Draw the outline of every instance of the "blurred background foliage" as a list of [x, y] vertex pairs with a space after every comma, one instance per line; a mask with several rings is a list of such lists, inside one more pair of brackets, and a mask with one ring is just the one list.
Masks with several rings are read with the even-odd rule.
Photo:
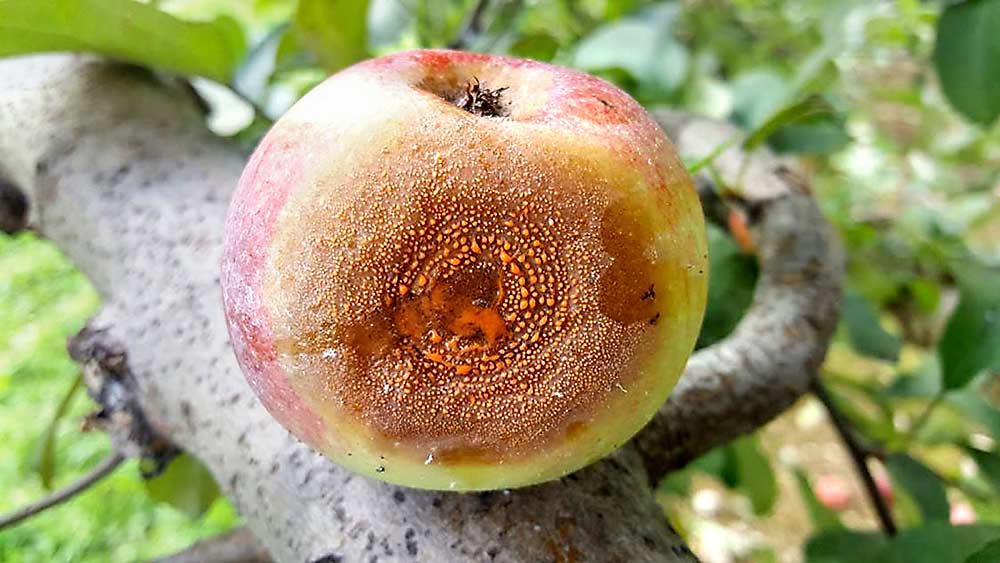
[[[0, 56], [52, 50], [88, 51], [186, 77], [210, 105], [209, 127], [251, 149], [272, 121], [326, 75], [363, 58], [409, 48], [459, 46], [468, 50], [510, 54], [581, 68], [618, 84], [648, 107], [668, 106], [732, 121], [752, 132], [750, 140], [796, 159], [810, 173], [814, 192], [847, 250], [848, 274], [842, 321], [821, 375], [870, 456], [870, 466], [902, 532], [893, 539], [882, 535], [821, 405], [808, 398], [766, 429], [710, 453], [662, 482], [657, 492], [670, 518], [705, 561], [882, 561], [983, 563], [1000, 557], [1000, 312], [1000, 0], [931, 1], [803, 0], [493, 0], [0, 0]], [[109, 451], [106, 437], [81, 431], [79, 421], [93, 406], [78, 387], [79, 371], [66, 355], [64, 342], [98, 307], [99, 298], [79, 273], [48, 243], [30, 234], [0, 237], [0, 438], [7, 448], [0, 458], [0, 513], [22, 505], [81, 474]], [[0, 559], [7, 561], [136, 561], [167, 553], [239, 523], [238, 517], [194, 459], [184, 458], [147, 483], [132, 463], [68, 504], [0, 534]], [[699, 345], [709, 345], [729, 332], [751, 300], [757, 267], [750, 246], [730, 232], [731, 225], [711, 226], [711, 302]]]

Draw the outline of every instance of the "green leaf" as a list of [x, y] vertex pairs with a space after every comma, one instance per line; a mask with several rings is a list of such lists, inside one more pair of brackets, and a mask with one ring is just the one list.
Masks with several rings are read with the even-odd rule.
[[600, 27], [578, 43], [573, 64], [584, 70], [594, 72], [618, 69], [626, 71], [639, 83], [640, 91], [654, 97], [661, 97], [669, 94], [678, 88], [684, 80], [688, 72], [689, 58], [687, 51], [670, 33], [679, 12], [679, 6], [673, 3], [664, 3], [643, 11], [638, 15], [621, 18]]
[[520, 37], [509, 47], [509, 53], [515, 56], [542, 61], [550, 61], [555, 55], [559, 48], [559, 44], [555, 38], [548, 34], [542, 33], [538, 33]]
[[658, 492], [673, 494], [679, 496], [689, 496], [691, 487], [693, 468], [687, 468], [679, 470], [671, 471], [660, 481], [657, 488]]
[[946, 390], [962, 388], [981, 371], [989, 367], [1000, 366], [1000, 289], [998, 285], [1000, 274], [991, 270], [977, 266], [971, 266], [957, 272], [960, 295], [959, 304], [949, 319], [938, 346], [938, 352], [941, 360], [943, 385]]
[[805, 504], [814, 528], [816, 531], [831, 530], [838, 530], [844, 527], [838, 515], [819, 501], [814, 492], [807, 476], [803, 470], [796, 468], [794, 472], [797, 482], [800, 494]]
[[749, 134], [743, 143], [744, 150], [751, 151], [770, 138], [778, 129], [792, 124], [829, 116], [833, 114], [833, 108], [825, 99], [818, 95], [811, 95], [803, 100], [785, 107], [777, 112]]
[[970, 0], [948, 6], [938, 20], [937, 35], [933, 58], [943, 91], [952, 105], [969, 120], [984, 125], [992, 124], [1000, 113], [1000, 40], [1000, 0]]
[[722, 229], [710, 224], [708, 228], [709, 254], [709, 278], [708, 305], [697, 345], [700, 349], [726, 337], [731, 332], [752, 302], [754, 289], [758, 273], [758, 267], [754, 258], [743, 253], [735, 242]]
[[221, 17], [209, 22], [184, 21], [161, 11], [150, 5], [129, 0], [2, 0], [0, 4], [0, 56], [59, 51], [88, 52], [141, 65], [228, 82], [244, 53], [245, 43], [241, 30], [233, 20]]
[[992, 487], [996, 493], [1000, 494], [1000, 456], [995, 452], [988, 452], [967, 446], [965, 450], [976, 463], [982, 476]]
[[372, 0], [369, 7], [367, 28], [368, 36], [368, 45], [376, 51], [380, 48], [387, 47], [397, 43], [406, 31], [413, 26], [415, 17], [413, 11], [401, 0]]
[[333, 72], [368, 57], [367, 26], [368, 0], [300, 0], [295, 15], [292, 27], [279, 48], [279, 65], [284, 69], [294, 47], [303, 49], [321, 66], [329, 72]]
[[975, 383], [957, 391], [951, 392], [945, 396], [945, 402], [957, 409], [968, 419], [981, 426], [984, 431], [993, 437], [1000, 436], [1000, 411], [990, 403]]
[[745, 494], [750, 500], [755, 514], [761, 515], [769, 513], [773, 508], [777, 495], [777, 486], [774, 473], [767, 457], [761, 449], [757, 438], [752, 435], [737, 439], [729, 445], [736, 476], [735, 488]]
[[[894, 538], [886, 539], [882, 534], [850, 532], [841, 531], [821, 534], [812, 538], [807, 545], [805, 561], [811, 563], [970, 563], [970, 558], [987, 549], [1000, 535], [1000, 527], [984, 525], [953, 526], [945, 522], [935, 522], [922, 526], [904, 530]], [[996, 558], [974, 561], [995, 563]]]
[[977, 551], [965, 559], [964, 563], [997, 563], [1000, 559], [1000, 539], [996, 539], [987, 544]]
[[146, 481], [145, 486], [150, 496], [159, 501], [168, 503], [193, 519], [202, 515], [220, 495], [219, 489], [211, 474], [198, 460], [187, 454], [182, 454], [171, 461], [164, 472]]
[[901, 343], [899, 338], [888, 332], [882, 327], [875, 308], [872, 303], [856, 291], [848, 290], [845, 294], [843, 303], [842, 318], [846, 326], [850, 342], [853, 348], [860, 353], [869, 356], [894, 362], [898, 359]]
[[778, 71], [762, 68], [754, 68], [735, 77], [731, 83], [732, 105], [732, 120], [738, 125], [745, 129], [752, 129], [761, 125], [772, 115], [780, 110], [785, 101], [789, 97], [790, 91], [787, 81]]
[[715, 448], [706, 453], [692, 462], [690, 467], [697, 469], [705, 473], [716, 477], [725, 482], [724, 472], [727, 471], [728, 463], [727, 455], [725, 451], [725, 446]]
[[805, 563], [874, 563], [876, 555], [887, 544], [884, 534], [871, 532], [858, 532], [839, 529], [819, 533], [810, 538], [805, 547]]
[[78, 373], [69, 388], [56, 407], [49, 422], [40, 438], [32, 455], [32, 467], [39, 475], [45, 488], [51, 490], [55, 469], [55, 447], [59, 423], [66, 414], [74, 396], [81, 387], [83, 375]]
[[849, 144], [852, 138], [847, 134], [845, 120], [836, 116], [825, 116], [788, 125], [777, 130], [770, 138], [769, 145], [776, 151], [780, 153], [791, 153], [805, 155], [828, 155], [838, 152]]
[[952, 526], [945, 521], [931, 523], [915, 528], [906, 529], [884, 547], [876, 560], [885, 563], [964, 563], [966, 559], [1000, 536], [1000, 527], [985, 525], [974, 525]]
[[906, 454], [900, 453], [896, 453], [886, 456], [885, 464], [895, 482], [904, 489], [910, 495], [920, 508], [924, 522], [937, 521], [948, 521], [950, 512], [948, 502], [940, 478], [924, 465]]
[[886, 397], [903, 398], [918, 398], [931, 399], [941, 394], [941, 377], [938, 359], [931, 355], [928, 359], [912, 370], [898, 373], [891, 383], [881, 391]]

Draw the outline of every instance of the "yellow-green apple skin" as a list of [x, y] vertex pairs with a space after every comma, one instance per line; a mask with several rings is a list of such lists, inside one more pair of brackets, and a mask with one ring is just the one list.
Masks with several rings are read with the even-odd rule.
[[[666, 400], [695, 344], [706, 303], [707, 253], [702, 211], [691, 181], [664, 133], [638, 104], [614, 85], [580, 72], [528, 60], [451, 51], [425, 50], [400, 53], [359, 63], [323, 81], [280, 118], [254, 152], [238, 184], [227, 219], [221, 277], [225, 309], [233, 348], [247, 379], [269, 412], [296, 436], [336, 462], [366, 476], [421, 489], [480, 490], [518, 487], [558, 478], [599, 459], [630, 439]], [[477, 90], [499, 102], [491, 113], [465, 111]]]

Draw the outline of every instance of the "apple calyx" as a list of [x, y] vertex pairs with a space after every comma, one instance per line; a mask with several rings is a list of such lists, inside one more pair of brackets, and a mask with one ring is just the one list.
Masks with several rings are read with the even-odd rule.
[[505, 87], [494, 89], [484, 88], [478, 78], [473, 76], [473, 80], [466, 83], [464, 97], [456, 104], [461, 108], [475, 115], [483, 117], [502, 117], [507, 116], [509, 112], [501, 99], [501, 94], [509, 88]]

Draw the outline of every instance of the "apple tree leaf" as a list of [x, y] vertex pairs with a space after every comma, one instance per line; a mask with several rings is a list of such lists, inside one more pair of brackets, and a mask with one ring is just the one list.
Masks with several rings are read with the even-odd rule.
[[885, 464], [894, 481], [906, 491], [919, 506], [924, 522], [935, 521], [948, 521], [950, 511], [948, 502], [940, 478], [924, 465], [910, 456], [900, 453], [895, 453], [887, 456], [885, 460]]
[[[369, 0], [299, 0], [291, 27], [282, 39], [277, 55], [279, 68], [288, 68], [314, 62], [330, 73], [369, 57], [367, 20]], [[298, 60], [304, 55], [307, 61]]]
[[964, 387], [981, 371], [988, 368], [1000, 368], [1000, 293], [997, 282], [1000, 278], [1000, 273], [978, 266], [970, 266], [957, 272], [960, 295], [959, 304], [949, 319], [938, 345], [938, 353], [941, 361], [943, 386], [946, 391]]
[[1000, 40], [1000, 0], [968, 0], [947, 6], [938, 21], [936, 40], [933, 58], [943, 91], [951, 104], [963, 115], [971, 121], [984, 125], [991, 125], [1000, 113]]
[[190, 75], [197, 75], [227, 83], [246, 50], [242, 30], [234, 20], [225, 17], [205, 22], [184, 21], [164, 12], [151, 5], [129, 0], [0, 0], [0, 56], [63, 51], [92, 53], [144, 66]]
[[144, 482], [149, 496], [161, 502], [166, 502], [193, 519], [202, 515], [220, 495], [220, 491], [213, 477], [200, 462], [188, 454], [183, 454], [170, 461], [165, 470], [160, 474]]

